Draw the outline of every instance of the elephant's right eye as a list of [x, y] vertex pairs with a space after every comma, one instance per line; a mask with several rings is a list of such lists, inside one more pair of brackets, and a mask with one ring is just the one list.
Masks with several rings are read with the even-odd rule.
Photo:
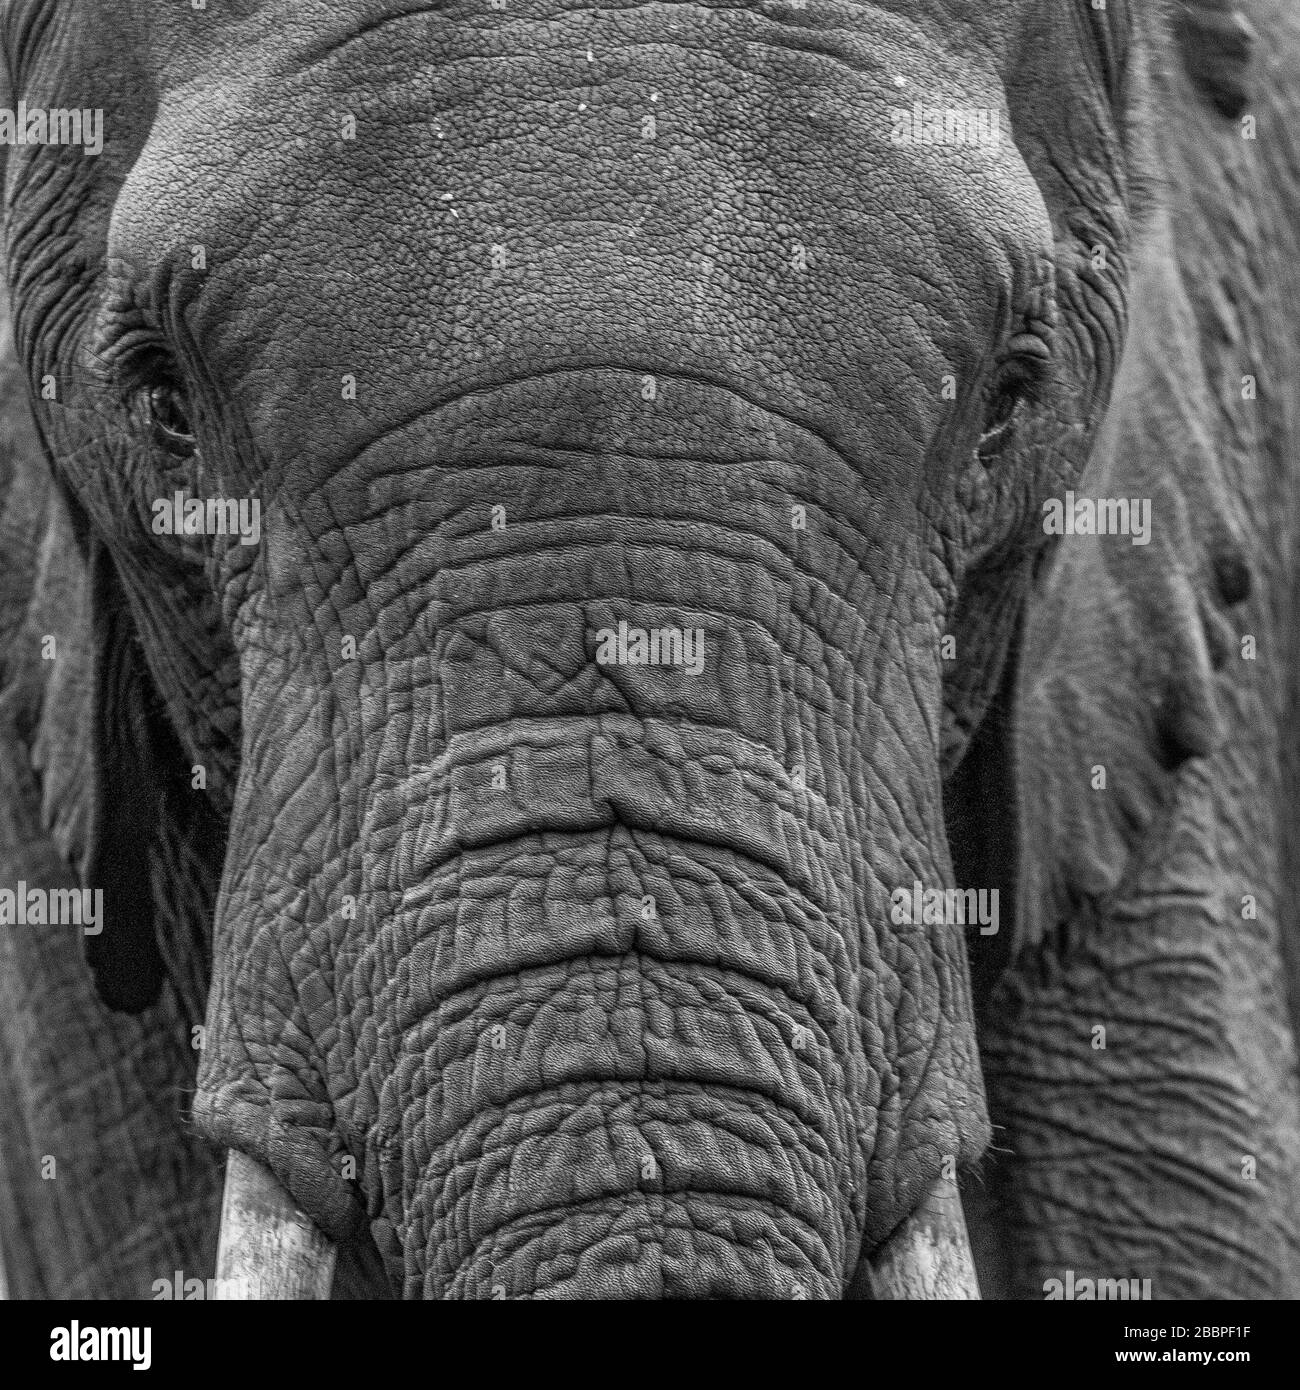
[[93, 345], [95, 361], [131, 415], [134, 427], [148, 429], [154, 448], [176, 460], [192, 458], [197, 448], [186, 397], [165, 340], [154, 318], [143, 311], [136, 300], [134, 284], [125, 280], [114, 288], [96, 331]]
[[175, 458], [189, 458], [195, 453], [196, 444], [183, 393], [177, 388], [168, 384], [158, 384], [148, 389], [147, 402], [149, 420], [154, 442], [161, 450]]

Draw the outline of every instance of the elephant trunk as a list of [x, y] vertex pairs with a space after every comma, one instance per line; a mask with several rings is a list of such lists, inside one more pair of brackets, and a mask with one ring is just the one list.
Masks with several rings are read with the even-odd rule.
[[[357, 658], [312, 684], [303, 658], [248, 669], [244, 753], [218, 937], [216, 999], [196, 1110], [213, 1138], [274, 1155], [277, 1174], [345, 1228], [334, 1172], [354, 1154], [367, 1213], [407, 1297], [840, 1297], [859, 1265], [910, 1213], [946, 1160], [974, 1157], [985, 1137], [960, 928], [891, 924], [892, 894], [947, 883], [937, 765], [937, 672], [930, 709], [917, 709], [924, 660], [903, 660], [920, 602], [872, 572], [883, 555], [827, 519], [861, 484], [829, 445], [716, 387], [659, 381], [650, 423], [639, 383], [596, 372], [564, 385], [528, 383], [441, 408], [426, 486], [409, 436], [356, 463], [374, 474], [365, 500], [391, 518], [317, 547], [349, 561], [330, 593], [364, 595], [348, 618]], [[300, 615], [286, 647], [321, 628]], [[322, 516], [344, 515], [344, 499], [322, 499]], [[287, 586], [266, 609], [290, 614]], [[324, 765], [334, 783], [318, 791], [311, 778]]]
[[[387, 1210], [399, 1220], [408, 1269], [425, 1297], [837, 1297], [851, 1264], [866, 1197], [862, 1134], [872, 1123], [845, 994], [847, 960], [823, 909], [793, 893], [773, 869], [705, 836], [703, 805], [689, 839], [679, 817], [674, 835], [645, 827], [596, 761], [590, 778], [619, 812], [599, 829], [521, 835], [462, 850], [393, 921], [388, 942], [404, 940], [407, 962], [386, 989], [378, 1012], [396, 1026], [392, 1052], [383, 1062], [375, 1156]], [[662, 741], [654, 751], [668, 766], [674, 750]]]

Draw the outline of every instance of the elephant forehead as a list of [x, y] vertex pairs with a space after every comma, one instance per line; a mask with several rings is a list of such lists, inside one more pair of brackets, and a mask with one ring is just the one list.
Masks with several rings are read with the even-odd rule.
[[[915, 441], [927, 437], [943, 372], [975, 367], [1028, 269], [1051, 246], [1046, 214], [1011, 140], [996, 82], [986, 70], [907, 37], [901, 20], [884, 14], [866, 27], [861, 7], [830, 7], [843, 25], [799, 24], [771, 13], [672, 4], [552, 13], [508, 0], [504, 12], [419, 11], [351, 36], [292, 29], [278, 58], [257, 57], [232, 85], [226, 64], [213, 65], [226, 94], [215, 122], [188, 87], [162, 100], [152, 147], [128, 184], [115, 228], [115, 251], [127, 261], [206, 240], [216, 251], [193, 283], [187, 323], [199, 333], [208, 367], [247, 377], [250, 352], [281, 358], [256, 385], [266, 415], [317, 393], [304, 374], [327, 362], [362, 378], [427, 377], [444, 397], [558, 366], [621, 365], [686, 372], [763, 394], [832, 432], [838, 417], [873, 406]], [[949, 142], [925, 140], [917, 111], [954, 111], [972, 126]], [[206, 119], [208, 156], [182, 184], [169, 172]], [[292, 344], [278, 331], [288, 293], [297, 296]], [[900, 393], [900, 385], [921, 375], [932, 389]]]

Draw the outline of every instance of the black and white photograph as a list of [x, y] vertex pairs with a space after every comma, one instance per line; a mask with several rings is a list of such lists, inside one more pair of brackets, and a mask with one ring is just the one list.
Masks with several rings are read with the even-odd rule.
[[[49, 1377], [65, 1362], [116, 1362], [169, 1375], [251, 1312], [171, 1313], [174, 1302], [829, 1301], [1004, 1304], [1100, 1369], [1130, 1362], [1249, 1363], [1262, 1306], [1300, 1299], [1300, 2], [1253, 0], [0, 0], [0, 1289]], [[908, 1313], [924, 1345], [967, 1313]], [[176, 1351], [149, 1339], [153, 1327], [189, 1328]], [[334, 1333], [384, 1315], [338, 1309]]]

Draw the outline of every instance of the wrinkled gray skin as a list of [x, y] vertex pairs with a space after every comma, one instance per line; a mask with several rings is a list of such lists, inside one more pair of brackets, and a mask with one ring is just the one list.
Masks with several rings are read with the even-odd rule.
[[[476, 4], [129, 4], [107, 33], [84, 4], [26, 0], [3, 7], [12, 104], [104, 108], [105, 153], [24, 145], [6, 151], [8, 274], [21, 362], [53, 468], [16, 442], [0, 480], [0, 754], [5, 760], [0, 880], [102, 886], [108, 925], [82, 947], [67, 927], [4, 930], [1, 1236], [15, 1293], [148, 1295], [156, 1278], [211, 1272], [220, 1147], [257, 1155], [343, 1250], [341, 1296], [639, 1296], [838, 1297], [863, 1291], [862, 1264], [951, 1162], [962, 1174], [986, 1293], [1039, 1297], [1053, 1276], [1151, 1277], [1155, 1297], [1300, 1293], [1300, 1133], [1285, 943], [1296, 936], [1297, 407], [1300, 204], [1300, 25], [1281, 0], [1244, 5], [1261, 37], [1251, 74], [1211, 32], [1228, 17], [1205, 0], [1169, 34], [1150, 3], [652, 5]], [[916, 883], [1000, 888], [1000, 932], [981, 936], [890, 921], [890, 893]], [[175, 491], [261, 500], [262, 542], [152, 535], [150, 502]], [[1042, 502], [1065, 492], [1153, 499], [1152, 540], [1043, 536]], [[1007, 138], [985, 147], [893, 144], [889, 109], [914, 102], [997, 109]], [[597, 632], [619, 623], [704, 629], [704, 669], [597, 664]]]

